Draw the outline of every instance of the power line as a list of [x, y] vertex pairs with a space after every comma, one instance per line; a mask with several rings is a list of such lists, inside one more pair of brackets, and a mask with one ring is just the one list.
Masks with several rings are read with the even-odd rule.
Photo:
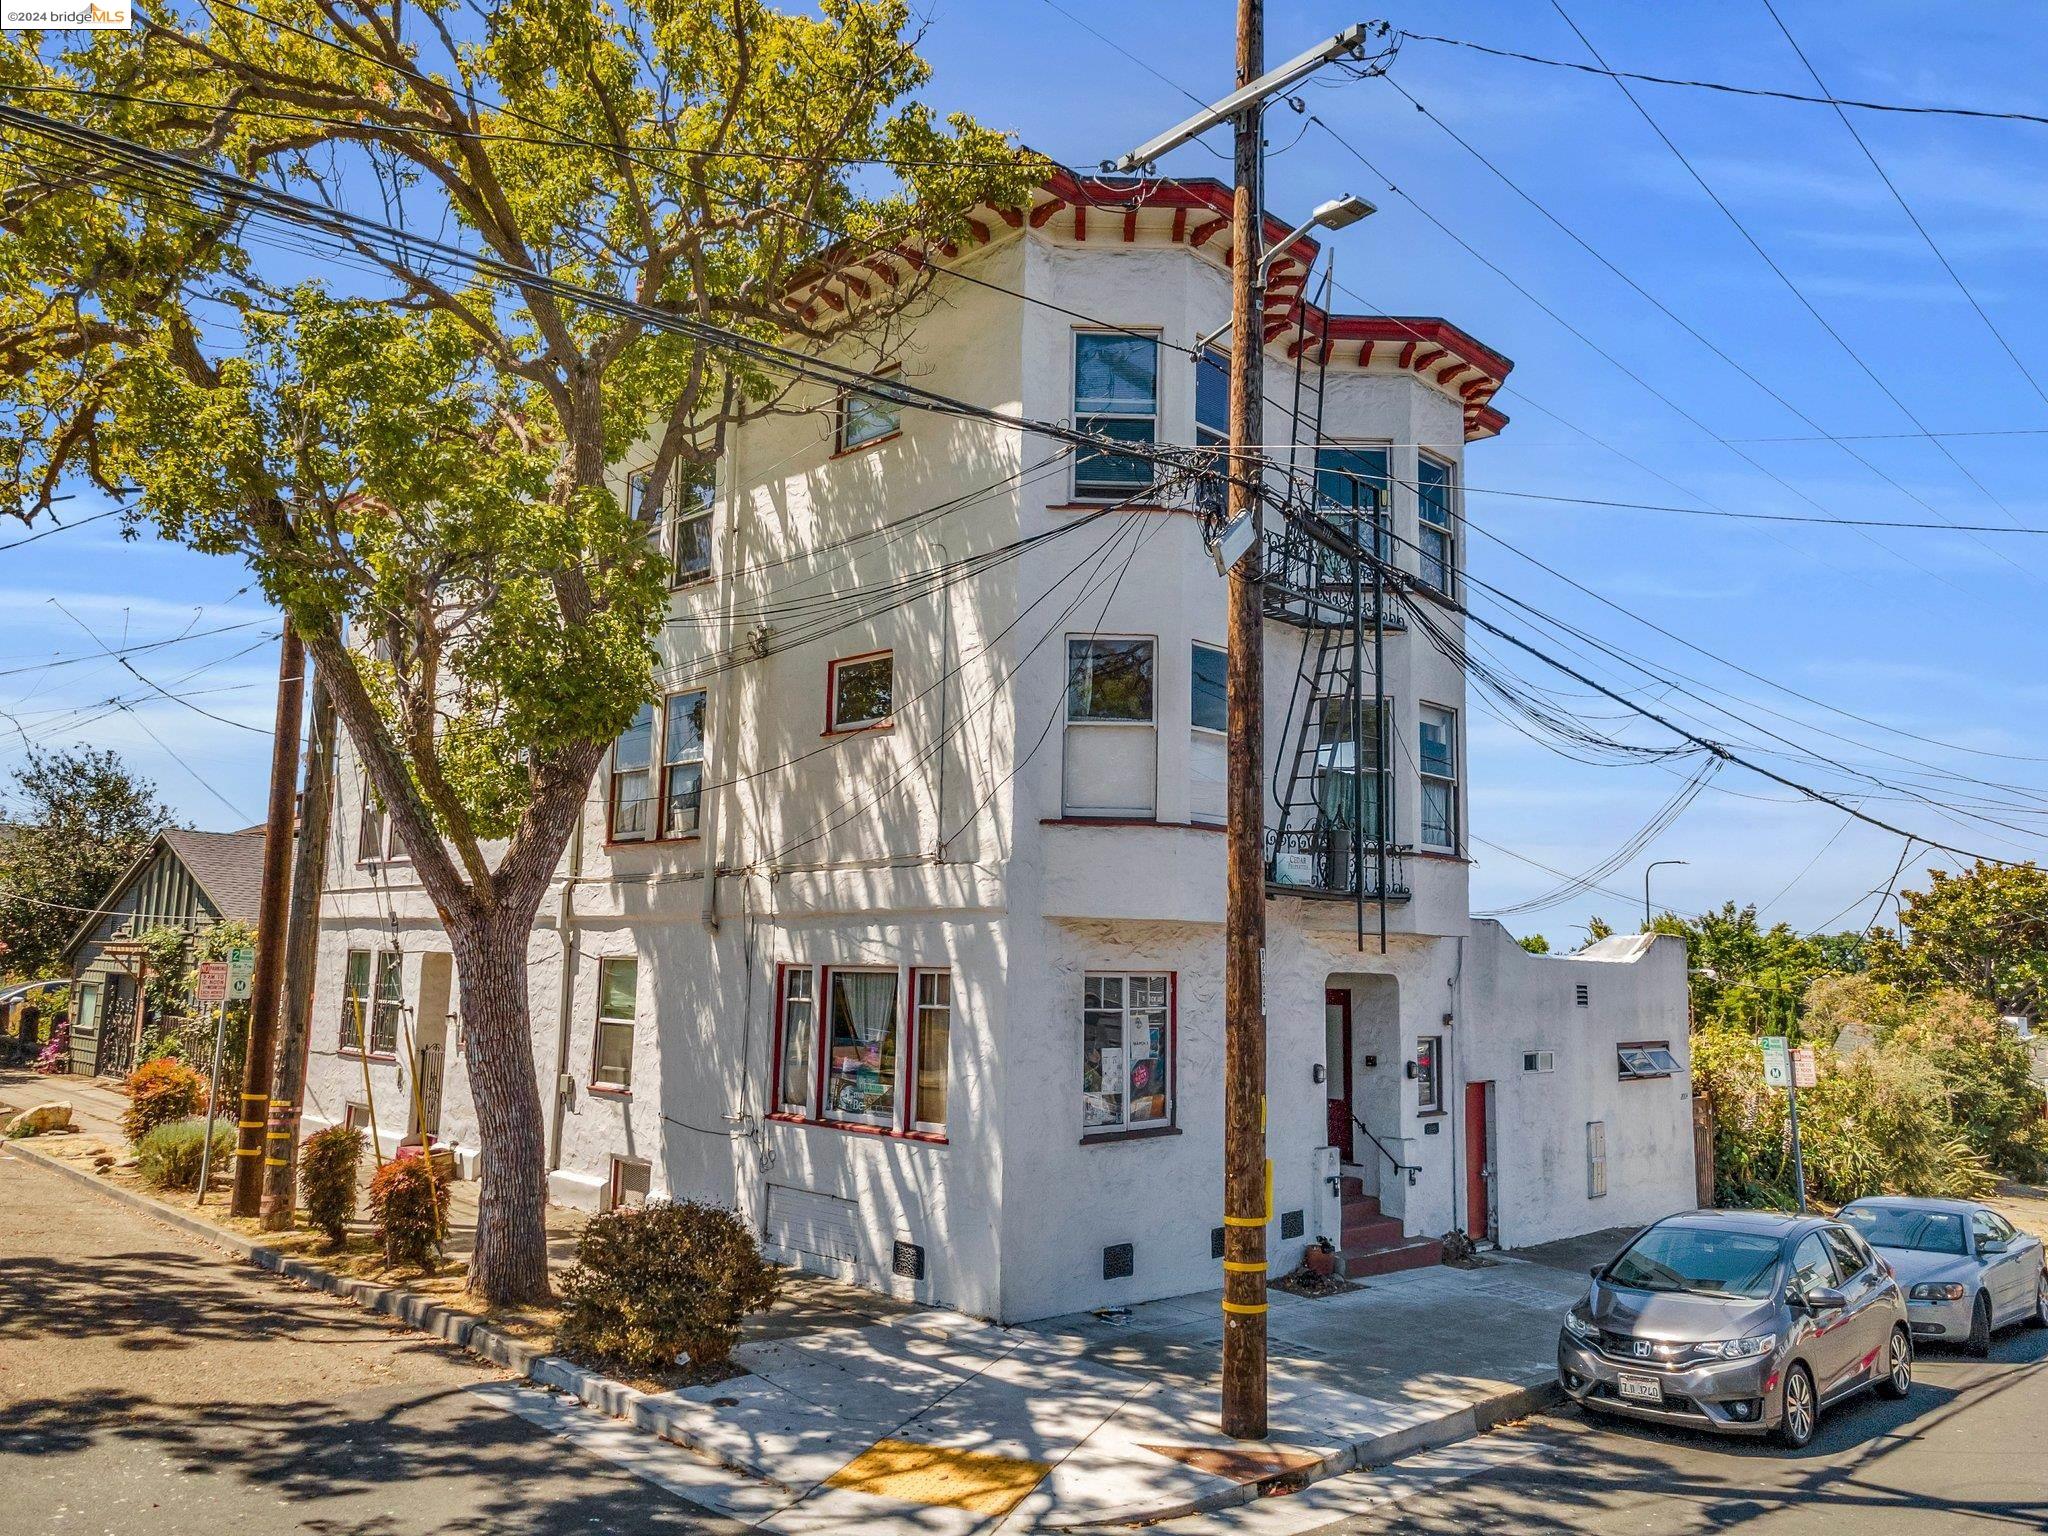
[[[1841, 103], [1831, 102], [1837, 117], [1929, 249], [1995, 340], [2044, 404], [2048, 404], [2048, 394], [1967, 285], [1849, 118]], [[1765, 9], [1822, 93], [1831, 95], [1805, 51], [1798, 42], [1770, 0], [1762, 0]]]
[[[1720, 361], [1816, 433], [1818, 440], [1833, 444], [1872, 475], [1938, 517], [1942, 515], [1933, 506], [1866, 455], [1849, 446], [1855, 439], [1829, 432], [1797, 402], [1780, 391], [1614, 261], [1513, 178], [1495, 162], [1389, 75], [1386, 82], [1494, 177], [1608, 271]], [[1922, 428], [1907, 436], [1932, 440], [1953, 434], [1934, 434]], [[1764, 442], [1797, 440], [1763, 438], [1752, 441]]]
[[[1813, 303], [1709, 183], [1623, 80], [1616, 78], [1615, 85], [1707, 196], [1810, 316], [1915, 428], [1922, 433], [1928, 432], [1924, 423]], [[1928, 439], [1970, 483], [2008, 518], [2017, 522], [2012, 513], [1940, 438]], [[1607, 61], [1558, 0], [1551, 0], [1553, 8], [1604, 69]], [[1992, 546], [1983, 546], [2030, 576], [2035, 575]]]
[[0, 553], [8, 552], [57, 534], [81, 527], [121, 513], [125, 508], [112, 507], [68, 523], [54, 522], [50, 527], [34, 532], [5, 544], [0, 544]]
[[1703, 90], [1725, 94], [1883, 113], [2018, 122], [2048, 126], [2048, 116], [2034, 113], [1942, 105], [1921, 105], [1802, 93], [1721, 82], [1616, 70], [1601, 63], [1598, 67], [1577, 61], [1568, 61], [1502, 48], [1464, 39], [1405, 31], [1398, 34], [1402, 40], [1448, 45], [1496, 57], [1624, 81]]

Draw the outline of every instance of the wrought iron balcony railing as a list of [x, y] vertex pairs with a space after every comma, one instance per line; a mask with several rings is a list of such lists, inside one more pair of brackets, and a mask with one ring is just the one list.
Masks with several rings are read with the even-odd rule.
[[1319, 822], [1300, 827], [1265, 829], [1267, 879], [1270, 888], [1310, 895], [1400, 901], [1410, 897], [1403, 850], [1389, 845], [1385, 853], [1386, 886], [1381, 887], [1379, 847], [1372, 838], [1355, 839], [1351, 828]]

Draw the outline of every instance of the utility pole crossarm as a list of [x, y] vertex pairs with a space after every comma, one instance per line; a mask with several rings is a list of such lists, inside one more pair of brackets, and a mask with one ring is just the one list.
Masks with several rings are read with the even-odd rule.
[[1361, 55], [1372, 23], [1356, 23], [1276, 69], [1262, 74], [1226, 97], [1105, 166], [1113, 172], [1127, 174], [1146, 169], [1164, 155], [1292, 85], [1338, 57]]

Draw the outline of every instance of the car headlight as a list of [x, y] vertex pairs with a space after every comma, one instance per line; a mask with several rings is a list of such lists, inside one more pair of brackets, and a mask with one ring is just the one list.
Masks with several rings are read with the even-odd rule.
[[1599, 1339], [1599, 1329], [1591, 1322], [1583, 1317], [1574, 1309], [1565, 1314], [1564, 1325], [1566, 1330], [1576, 1338], [1590, 1342]]
[[1700, 1346], [1701, 1353], [1711, 1358], [1738, 1360], [1756, 1358], [1768, 1354], [1776, 1344], [1776, 1335], [1767, 1333], [1746, 1338], [1716, 1341], [1711, 1341]]
[[1960, 1301], [1968, 1294], [1964, 1285], [1954, 1282], [1921, 1282], [1913, 1285], [1909, 1292], [1909, 1299], [1924, 1301]]

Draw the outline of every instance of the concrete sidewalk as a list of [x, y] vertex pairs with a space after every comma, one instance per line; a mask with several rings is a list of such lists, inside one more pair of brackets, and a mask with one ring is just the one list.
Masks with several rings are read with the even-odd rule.
[[[1559, 1312], [1583, 1287], [1576, 1275], [1504, 1259], [1482, 1269], [1408, 1271], [1338, 1297], [1311, 1301], [1273, 1292], [1270, 1441], [1247, 1446], [1221, 1434], [1214, 1374], [1221, 1330], [1218, 1292], [1147, 1304], [1117, 1322], [1084, 1315], [1010, 1330], [936, 1310], [742, 1344], [734, 1357], [749, 1375], [638, 1400], [636, 1422], [753, 1480], [689, 1480], [692, 1500], [775, 1532], [910, 1528], [943, 1536], [1145, 1523], [1248, 1501], [1276, 1479], [1288, 1487], [1463, 1439], [1548, 1399]], [[588, 1417], [529, 1388], [494, 1389], [504, 1406], [573, 1440], [605, 1440], [608, 1454], [632, 1462], [632, 1452]], [[649, 1445], [650, 1477], [676, 1474]]]

